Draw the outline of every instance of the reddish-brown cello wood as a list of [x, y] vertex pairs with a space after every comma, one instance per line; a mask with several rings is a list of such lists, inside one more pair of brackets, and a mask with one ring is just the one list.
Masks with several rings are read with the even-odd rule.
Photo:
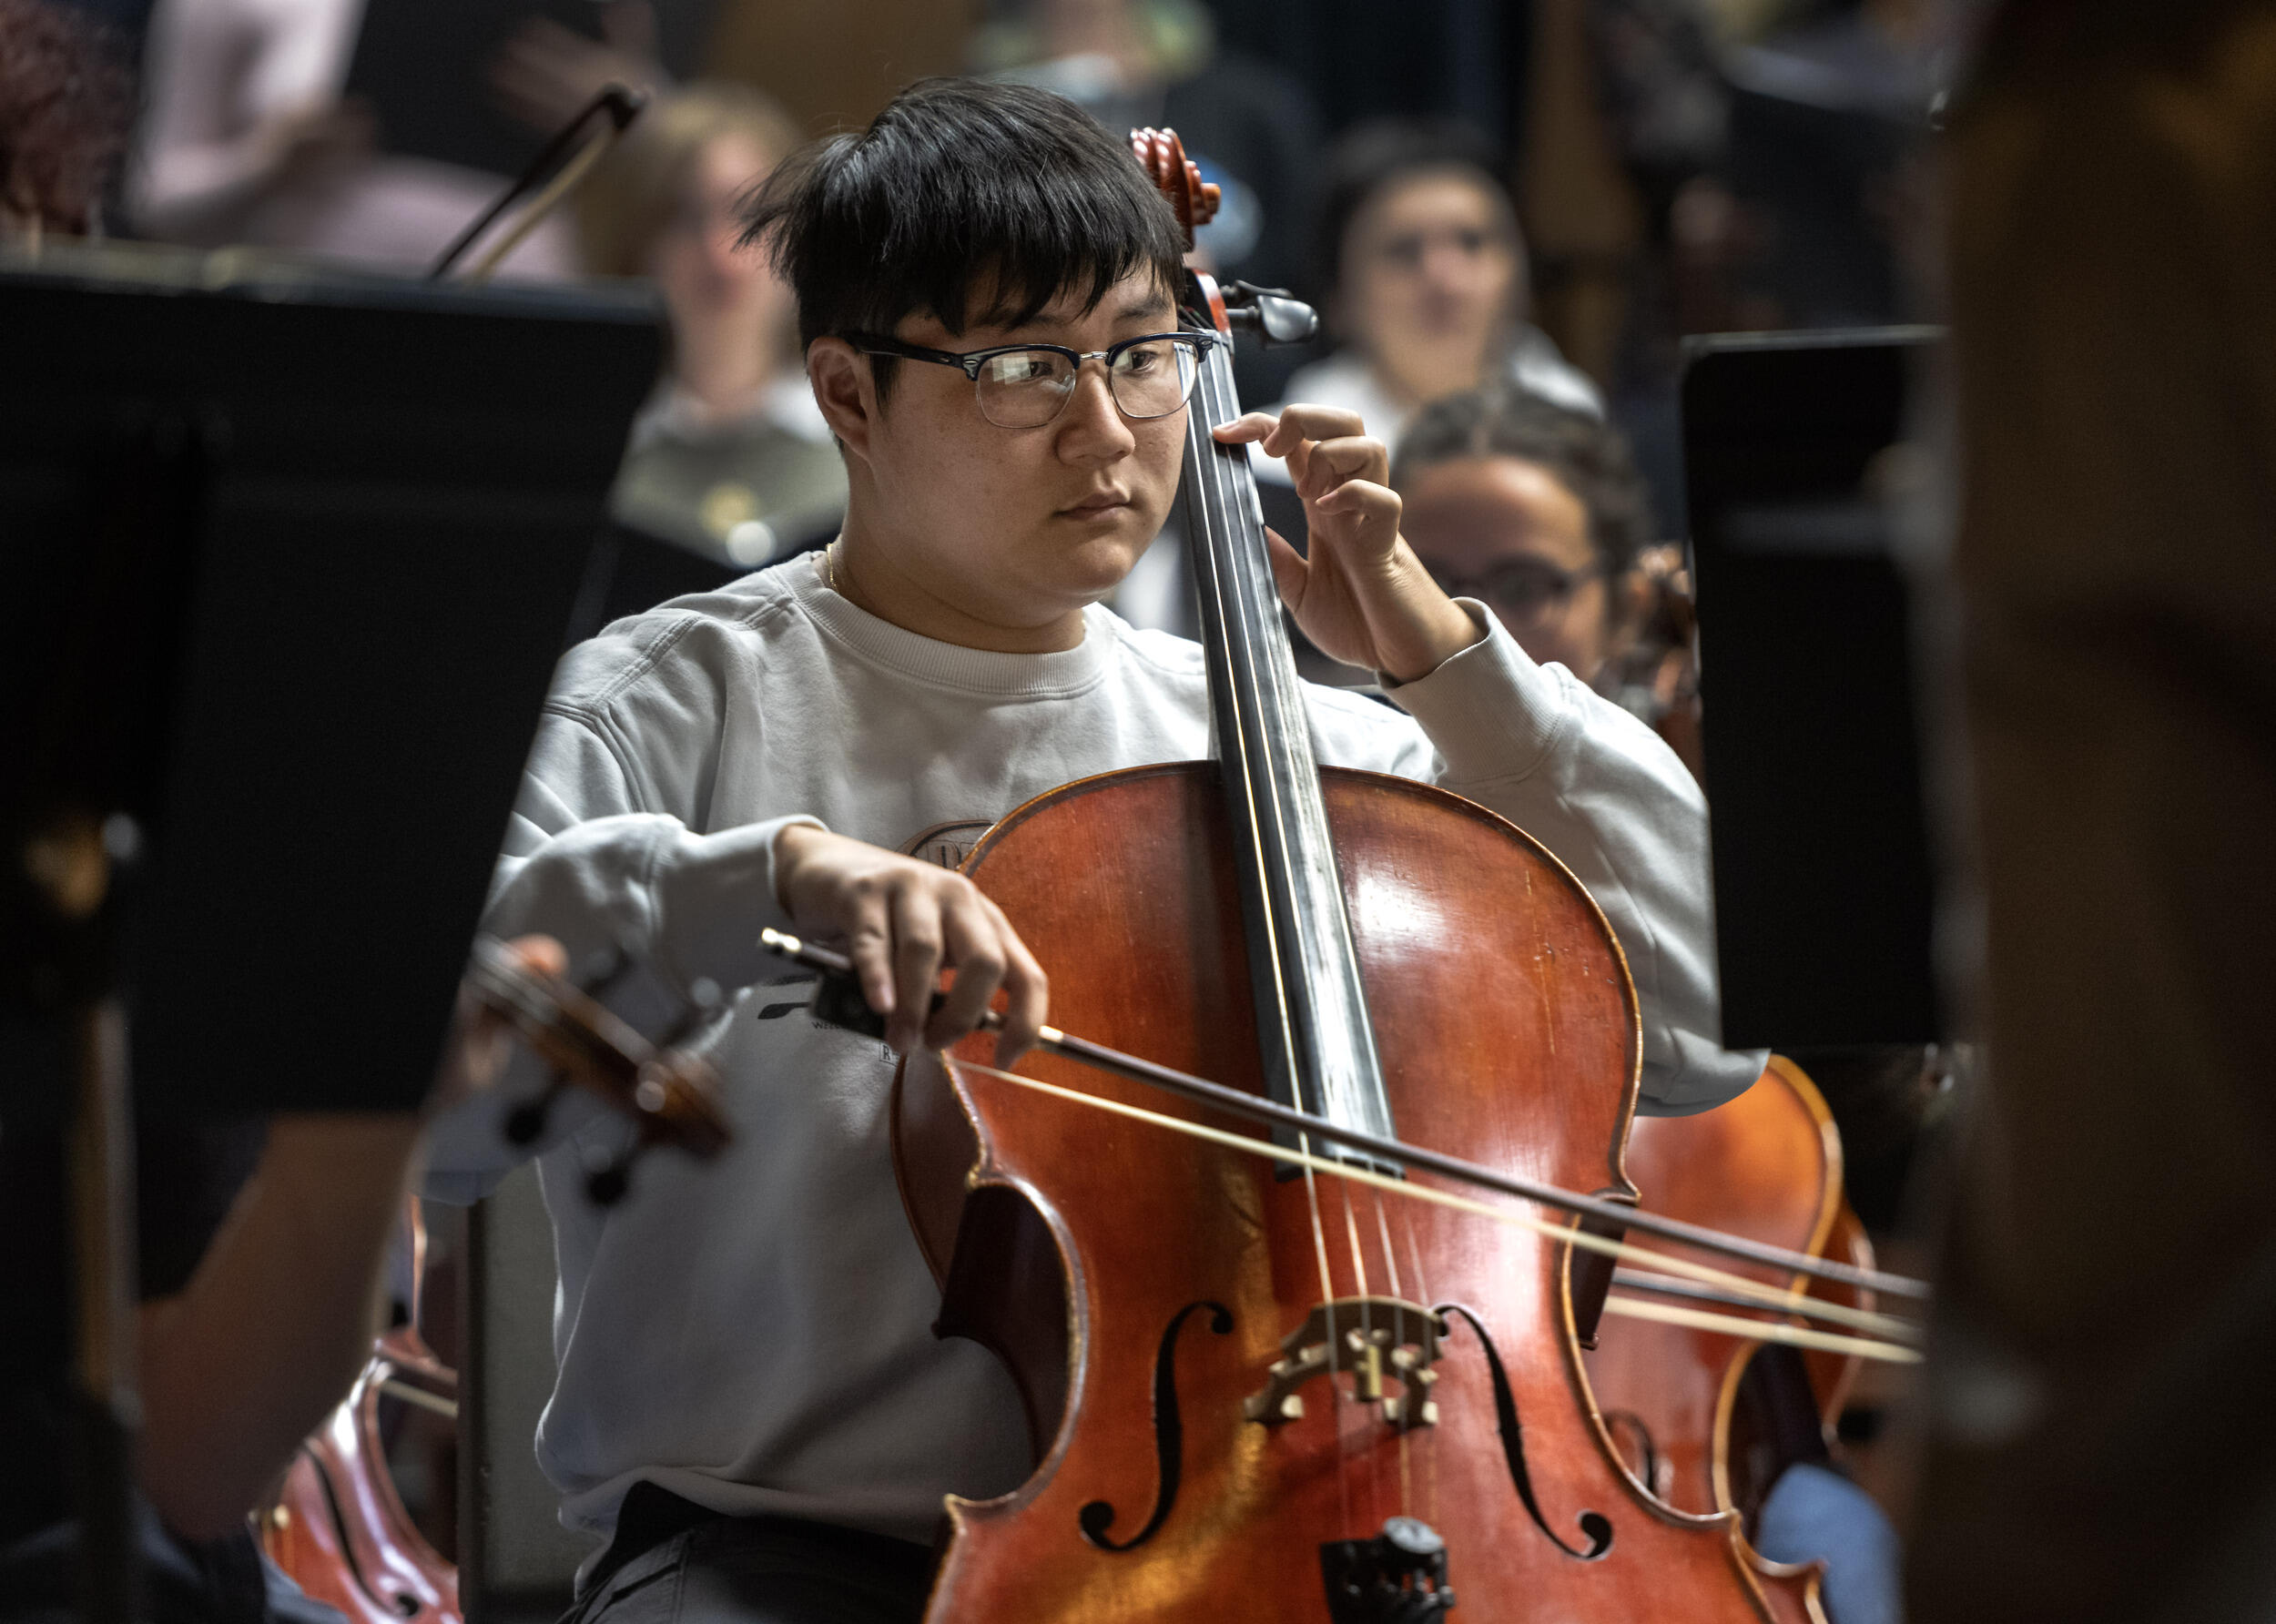
[[[1529, 1477], [1550, 1529], [1578, 1549], [1584, 1511], [1610, 1518], [1612, 1546], [1594, 1561], [1567, 1553], [1534, 1525], [1513, 1489], [1479, 1337], [1458, 1323], [1439, 1366], [1438, 1425], [1406, 1436], [1315, 1383], [1304, 1418], [1273, 1428], [1244, 1418], [1241, 1406], [1323, 1292], [1305, 1180], [1279, 1177], [1267, 1161], [965, 1071], [951, 1089], [932, 1065], [911, 1064], [899, 1091], [896, 1151], [912, 1223], [947, 1285], [942, 1325], [996, 1346], [1028, 1393], [1041, 1459], [1029, 1482], [1001, 1501], [956, 1503], [929, 1619], [1099, 1623], [1210, 1617], [1325, 1624], [1321, 1542], [1373, 1536], [1393, 1513], [1417, 1515], [1447, 1537], [1459, 1617], [1501, 1620], [1740, 1620], [1773, 1617], [1731, 1515], [1686, 1515], [1641, 1492], [1599, 1428], [1572, 1333], [1563, 1248], [1510, 1226], [1391, 1196], [1318, 1183], [1335, 1294], [1367, 1291], [1470, 1307], [1493, 1335], [1516, 1395]], [[1621, 1160], [1638, 1077], [1637, 1008], [1624, 963], [1597, 908], [1567, 870], [1512, 826], [1458, 797], [1404, 780], [1330, 769], [1322, 776], [1346, 896], [1400, 1136], [1570, 1188], [1629, 1193]], [[1239, 1086], [1257, 1087], [1258, 1065], [1240, 916], [1214, 765], [1183, 764], [1105, 775], [1039, 797], [991, 829], [965, 865], [1053, 974], [1053, 1021], [1090, 1038]], [[1193, 1304], [1223, 1305], [1231, 1324], [1217, 1335], [1209, 1307], [1190, 1314], [1174, 1347], [1184, 1482], [1156, 1537], [1132, 1551], [1102, 1550], [1081, 1529], [1084, 1505], [1113, 1503], [1109, 1538], [1128, 1539], [1149, 1519], [1157, 1494], [1154, 1369], [1166, 1330]], [[1204, 1112], [1134, 1085], [1037, 1055], [1022, 1071], [1171, 1115], [1206, 1121]]]
[[274, 1494], [255, 1517], [264, 1552], [310, 1597], [335, 1607], [353, 1624], [462, 1624], [457, 1568], [432, 1547], [412, 1519], [392, 1478], [379, 1416], [383, 1382], [395, 1380], [455, 1404], [457, 1377], [429, 1348], [417, 1329], [426, 1257], [426, 1233], [417, 1197], [405, 1197], [401, 1229], [411, 1254], [412, 1321], [377, 1337], [371, 1358], [345, 1399], [302, 1445]]
[[[1774, 1056], [1748, 1092], [1712, 1111], [1682, 1118], [1638, 1119], [1629, 1141], [1628, 1163], [1647, 1209], [1815, 1255], [1834, 1254], [1871, 1266], [1871, 1249], [1844, 1197], [1844, 1152], [1830, 1111], [1808, 1075], [1783, 1056]], [[1694, 1512], [1729, 1510], [1737, 1505], [1729, 1452], [1732, 1419], [1746, 1365], [1760, 1343], [1721, 1333], [1628, 1319], [1610, 1319], [1585, 1361], [1589, 1377], [1610, 1433], [1632, 1472], [1651, 1475], [1647, 1487], [1671, 1505]], [[1814, 1353], [1805, 1355], [1822, 1426], [1830, 1428], [1858, 1362], [1852, 1356]], [[1756, 1558], [1767, 1573], [1807, 1575], [1806, 1584], [1773, 1592], [1797, 1604], [1781, 1616], [1798, 1621], [1822, 1617], [1815, 1601], [1818, 1568], [1788, 1568]], [[1770, 1269], [1669, 1246], [1669, 1252], [1784, 1287], [1799, 1282]], [[1871, 1307], [1847, 1288], [1828, 1287], [1823, 1294], [1834, 1301]]]

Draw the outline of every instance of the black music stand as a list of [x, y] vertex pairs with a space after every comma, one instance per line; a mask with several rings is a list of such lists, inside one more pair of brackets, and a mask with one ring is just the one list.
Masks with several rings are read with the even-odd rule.
[[126, 943], [137, 1093], [155, 1101], [234, 1110], [402, 1108], [425, 1089], [544, 690], [561, 648], [631, 414], [655, 378], [660, 347], [652, 302], [639, 292], [441, 287], [272, 266], [231, 272], [224, 258], [114, 250], [0, 276], [0, 317], [13, 353], [0, 392], [0, 569], [11, 584], [4, 659], [11, 695], [36, 695], [99, 639], [113, 743], [69, 752], [70, 789], [139, 823], [147, 852]]
[[1923, 786], [1913, 611], [1883, 479], [1898, 469], [1887, 454], [1907, 433], [1907, 386], [1936, 331], [1913, 328], [1688, 340], [1682, 397], [1690, 530], [1699, 615], [1706, 784], [1711, 814], [1724, 1043], [1732, 1047], [1837, 1048], [1936, 1042], [1945, 1033], [1932, 942], [1936, 881]]
[[[62, 1142], [60, 1116], [118, 1146], [126, 1075], [140, 1109], [155, 1113], [412, 1107], [430, 1081], [535, 717], [574, 606], [632, 411], [654, 381], [661, 349], [653, 302], [642, 292], [432, 286], [247, 258], [114, 246], [0, 259], [0, 323], [11, 349], [0, 386], [1, 757], [10, 772], [0, 803], [0, 1122]], [[107, 1298], [114, 1355], [132, 1314], [132, 1203], [113, 1159], [107, 1190], [78, 1189], [82, 1506], [91, 1618], [124, 1618], [133, 1607], [125, 1489], [130, 1385], [89, 1391], [85, 1304]], [[92, 1021], [123, 1013], [131, 1041], [125, 1068], [90, 1039]], [[16, 1347], [0, 1375], [36, 1377], [34, 1352]], [[88, 1271], [89, 1238], [114, 1264]]]

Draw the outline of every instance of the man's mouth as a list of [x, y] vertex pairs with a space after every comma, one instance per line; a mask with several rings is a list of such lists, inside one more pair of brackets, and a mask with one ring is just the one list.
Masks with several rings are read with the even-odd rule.
[[1060, 511], [1062, 515], [1078, 518], [1091, 518], [1105, 516], [1128, 507], [1131, 501], [1127, 493], [1117, 490], [1095, 493]]

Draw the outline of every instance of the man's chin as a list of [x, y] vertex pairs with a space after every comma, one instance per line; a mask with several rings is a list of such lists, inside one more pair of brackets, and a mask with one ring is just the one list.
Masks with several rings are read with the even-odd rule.
[[1140, 536], [1141, 523], [1134, 519], [1129, 525], [1079, 537], [1051, 549], [1052, 564], [1067, 585], [1080, 589], [1094, 599], [1111, 593], [1129, 574], [1158, 533], [1158, 526]]

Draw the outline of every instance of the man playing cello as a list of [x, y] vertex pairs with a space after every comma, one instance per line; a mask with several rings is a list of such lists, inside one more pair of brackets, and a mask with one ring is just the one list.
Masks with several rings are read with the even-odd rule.
[[[619, 1125], [564, 1108], [541, 1156], [563, 1278], [554, 1329], [559, 1376], [537, 1443], [570, 1526], [612, 1538], [580, 1581], [581, 1619], [913, 1619], [922, 1607], [943, 1494], [998, 1494], [1021, 1480], [1035, 1457], [1013, 1386], [990, 1353], [932, 1335], [940, 1294], [903, 1218], [886, 1129], [895, 1056], [961, 1038], [999, 990], [1007, 998], [1006, 1057], [1031, 1044], [1047, 1013], [1046, 974], [988, 898], [958, 874], [900, 853], [945, 829], [979, 829], [1041, 790], [1106, 770], [1209, 755], [1209, 704], [1196, 646], [1132, 628], [1099, 605], [1159, 531], [1178, 485], [1193, 359], [1173, 303], [1182, 249], [1173, 215], [1123, 144], [1061, 98], [1023, 87], [930, 80], [909, 88], [861, 136], [836, 137], [772, 177], [747, 217], [797, 290], [809, 381], [846, 456], [850, 493], [844, 532], [829, 548], [618, 624], [566, 657], [535, 743], [487, 928], [556, 935], [580, 962], [623, 950], [609, 1001], [637, 1024], [659, 1021], [706, 984], [739, 997], [706, 1040], [740, 1132], [721, 1163], [645, 1170], [638, 1201], [596, 1212], [577, 1195], [582, 1167], [618, 1148]], [[1287, 461], [1311, 523], [1310, 558], [1275, 545], [1279, 587], [1306, 635], [1334, 656], [1380, 671], [1399, 711], [1346, 692], [1311, 690], [1309, 721], [1320, 761], [1428, 779], [1490, 807], [1541, 840], [1579, 875], [1620, 934], [1643, 1004], [1643, 1093], [1651, 1110], [1700, 1111], [1744, 1089], [1761, 1065], [1718, 1045], [1702, 804], [1688, 772], [1651, 731], [1557, 666], [1536, 665], [1478, 604], [1447, 597], [1401, 540], [1384, 448], [1352, 413], [1295, 405], [1219, 431]], [[765, 926], [846, 942], [891, 1050], [812, 1019], [757, 941]], [[432, 1158], [432, 1193], [471, 1201], [503, 1171], [493, 1107], [474, 1108]], [[953, 975], [945, 1004], [925, 1015], [942, 970]]]

